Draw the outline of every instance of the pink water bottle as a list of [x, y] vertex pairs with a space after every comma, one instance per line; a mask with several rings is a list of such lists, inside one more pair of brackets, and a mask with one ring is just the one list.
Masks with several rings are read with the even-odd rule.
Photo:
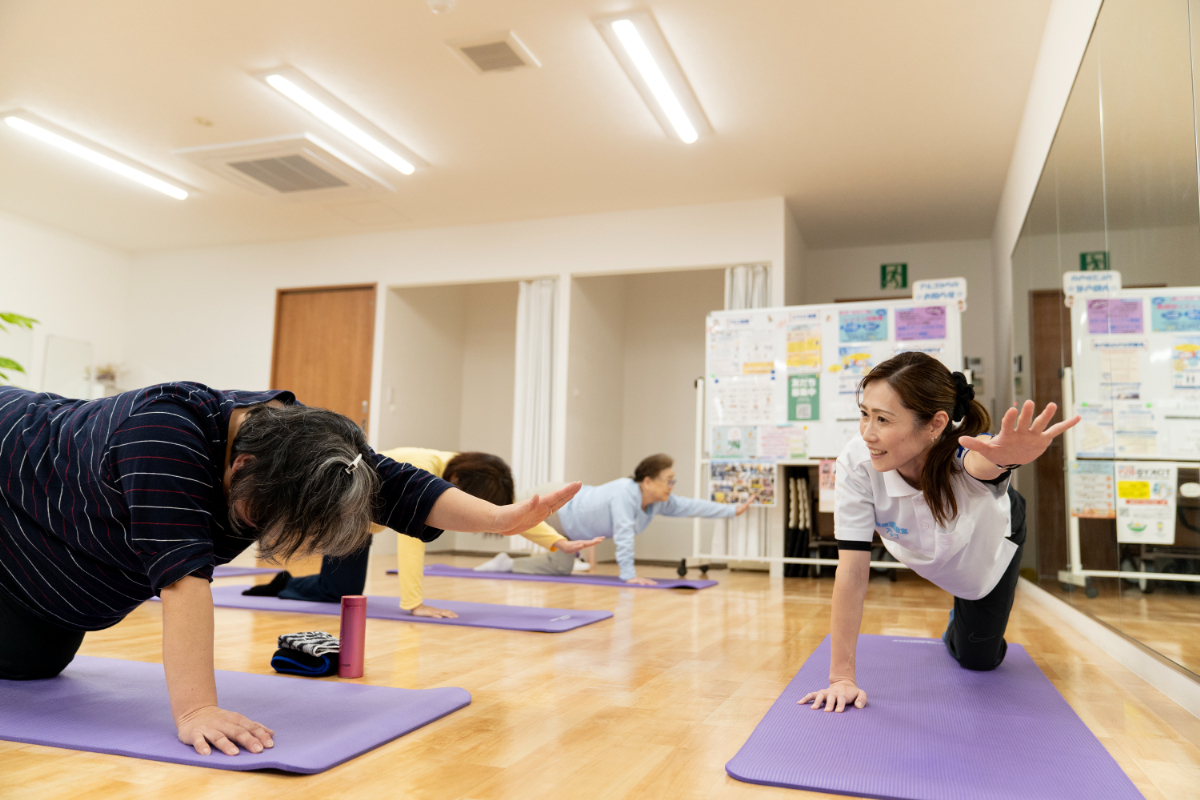
[[341, 597], [340, 647], [338, 676], [342, 678], [361, 678], [364, 673], [364, 654], [366, 611], [367, 597], [359, 595], [350, 595]]

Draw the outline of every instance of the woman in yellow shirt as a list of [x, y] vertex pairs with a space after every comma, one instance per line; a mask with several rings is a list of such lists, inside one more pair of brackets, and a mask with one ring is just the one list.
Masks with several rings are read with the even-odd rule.
[[[513, 480], [509, 466], [499, 456], [476, 452], [459, 453], [421, 448], [403, 447], [378, 453], [398, 463], [406, 463], [442, 478], [467, 493], [498, 505], [507, 505], [514, 502]], [[285, 571], [280, 573], [269, 583], [249, 589], [242, 594], [278, 596], [283, 599], [338, 603], [343, 595], [361, 594], [365, 586], [369, 547], [344, 558], [323, 558], [320, 574], [294, 577]], [[411, 536], [397, 535], [397, 562], [401, 588], [401, 608], [417, 616], [435, 618], [457, 618], [455, 612], [423, 605], [423, 575], [425, 543]], [[520, 535], [548, 550], [574, 553], [602, 541], [604, 537], [578, 541], [568, 539], [543, 522]], [[371, 533], [379, 533], [387, 529], [376, 525]]]

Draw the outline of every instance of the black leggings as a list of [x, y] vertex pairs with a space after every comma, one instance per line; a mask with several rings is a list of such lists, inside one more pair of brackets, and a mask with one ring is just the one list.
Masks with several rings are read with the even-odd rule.
[[0, 592], [0, 679], [13, 680], [30, 680], [56, 677], [72, 661], [83, 641], [84, 631], [67, 629], [44, 621]]
[[283, 599], [338, 603], [344, 595], [360, 595], [364, 591], [369, 561], [369, 545], [348, 556], [341, 558], [324, 557], [319, 574], [292, 578], [278, 596]]
[[1001, 664], [1006, 654], [1007, 646], [1004, 635], [1014, 599], [1021, 563], [1026, 532], [1025, 517], [1025, 502], [1022, 496], [1010, 487], [1008, 493], [1011, 505], [1010, 515], [1012, 531], [1011, 540], [1017, 545], [1017, 549], [1001, 579], [990, 593], [978, 600], [965, 600], [955, 596], [953, 618], [947, 629], [945, 638], [947, 649], [960, 665], [967, 669], [983, 671], [993, 670]]

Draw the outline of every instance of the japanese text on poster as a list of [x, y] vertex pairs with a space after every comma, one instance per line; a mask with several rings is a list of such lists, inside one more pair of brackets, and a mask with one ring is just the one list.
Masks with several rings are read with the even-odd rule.
[[1071, 516], [1082, 518], [1110, 519], [1115, 517], [1114, 461], [1071, 461], [1069, 474], [1071, 506]]
[[1115, 462], [1117, 535], [1119, 543], [1160, 544], [1169, 545], [1174, 543], [1175, 534], [1177, 466], [1169, 462]]

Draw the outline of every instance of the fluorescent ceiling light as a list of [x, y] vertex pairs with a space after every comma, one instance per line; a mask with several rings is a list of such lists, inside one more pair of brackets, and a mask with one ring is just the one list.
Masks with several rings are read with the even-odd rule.
[[188, 191], [158, 175], [148, 168], [26, 112], [17, 112], [3, 114], [4, 121], [14, 129], [57, 147], [74, 155], [176, 199], [183, 200], [189, 196]]
[[595, 20], [596, 25], [627, 73], [666, 132], [677, 137], [685, 143], [693, 143], [703, 134], [711, 133], [711, 128], [688, 82], [653, 18], [648, 12], [640, 11]]
[[418, 166], [426, 166], [424, 162], [408, 150], [295, 69], [288, 68], [261, 73], [258, 77], [270, 86], [366, 151], [406, 176], [412, 174]]

